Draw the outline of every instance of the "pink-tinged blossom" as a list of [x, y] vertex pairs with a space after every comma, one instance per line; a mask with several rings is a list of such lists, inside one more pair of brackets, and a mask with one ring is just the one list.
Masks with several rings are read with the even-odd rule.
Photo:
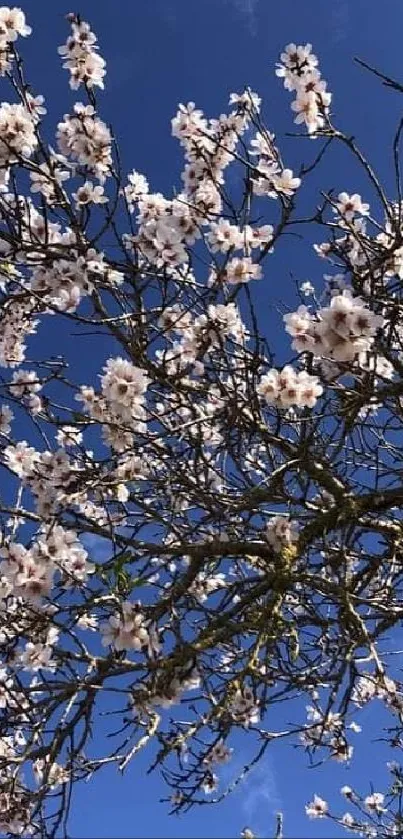
[[224, 272], [224, 279], [228, 284], [247, 283], [253, 280], [262, 278], [262, 271], [261, 267], [258, 263], [254, 263], [250, 257], [245, 257], [241, 258], [232, 258], [227, 263]]
[[221, 738], [209, 751], [203, 762], [208, 765], [217, 764], [225, 764], [230, 760], [233, 750], [226, 745]]
[[293, 406], [314, 408], [318, 397], [323, 393], [323, 388], [319, 381], [318, 377], [310, 375], [305, 371], [298, 372], [288, 365], [280, 371], [273, 369], [268, 371], [261, 379], [257, 387], [258, 392], [262, 399], [268, 404], [272, 404], [282, 408], [289, 408]]
[[107, 646], [112, 645], [117, 651], [122, 650], [129, 650], [140, 651], [148, 646], [150, 642], [150, 634], [147, 627], [144, 616], [135, 605], [127, 602], [122, 604], [121, 611], [116, 613], [110, 617], [108, 622], [101, 627], [102, 639], [102, 645]]
[[35, 124], [31, 114], [23, 104], [2, 102], [0, 106], [0, 162], [3, 167], [16, 162], [22, 157], [29, 158], [35, 150], [38, 144], [37, 137], [35, 131]]
[[149, 191], [149, 185], [145, 176], [134, 169], [128, 176], [128, 182], [123, 191], [130, 210], [132, 213], [134, 210], [134, 204], [143, 196], [147, 195]]
[[20, 441], [15, 445], [11, 445], [5, 448], [4, 452], [6, 464], [10, 470], [20, 477], [24, 478], [31, 474], [39, 460], [39, 455], [34, 448], [30, 447], [26, 441]]
[[384, 802], [386, 797], [381, 793], [375, 792], [365, 798], [364, 803], [369, 812], [379, 814], [385, 811]]
[[[57, 140], [59, 149], [62, 154], [71, 159], [95, 174], [102, 183], [110, 172], [112, 164], [112, 153], [111, 149], [112, 139], [110, 131], [106, 124], [96, 115], [93, 106], [75, 103], [73, 115], [66, 114], [57, 127]], [[0, 109], [0, 128], [1, 126], [1, 107]]]
[[71, 34], [64, 45], [58, 48], [58, 52], [63, 60], [63, 67], [70, 71], [70, 88], [77, 91], [82, 83], [89, 88], [96, 86], [104, 88], [103, 80], [106, 73], [104, 59], [98, 54], [97, 38], [86, 21], [80, 21], [73, 15], [71, 22]]
[[384, 322], [384, 318], [370, 310], [366, 303], [360, 297], [353, 297], [348, 290], [340, 294], [333, 295], [329, 306], [318, 309], [315, 318], [306, 307], [301, 305], [296, 312], [287, 314], [283, 317], [286, 326], [286, 330], [293, 338], [292, 347], [299, 352], [307, 351], [318, 357], [328, 357], [340, 362], [349, 362], [370, 349], [377, 332], [382, 326]]
[[328, 803], [317, 795], [315, 794], [312, 801], [305, 807], [305, 812], [309, 818], [322, 818], [326, 816], [328, 812], [329, 808]]
[[241, 689], [237, 689], [230, 702], [229, 707], [230, 714], [236, 722], [247, 728], [251, 725], [258, 723], [260, 718], [259, 702], [255, 699], [253, 692], [249, 687], [246, 686]]
[[83, 185], [78, 188], [76, 192], [72, 195], [78, 207], [85, 206], [89, 204], [102, 204], [108, 202], [108, 198], [104, 193], [103, 185], [95, 185], [90, 181], [86, 181]]
[[325, 127], [332, 96], [327, 90], [327, 83], [322, 79], [318, 66], [318, 59], [312, 52], [311, 44], [297, 45], [290, 43], [280, 57], [280, 62], [277, 66], [276, 75], [283, 79], [285, 88], [289, 91], [296, 93], [296, 97], [290, 106], [296, 114], [294, 121], [297, 124], [305, 124], [309, 135], [313, 135]]
[[355, 215], [369, 215], [369, 204], [363, 203], [360, 195], [355, 193], [351, 195], [345, 192], [341, 192], [337, 197], [336, 206], [334, 211], [339, 213], [342, 218], [347, 221], [352, 221]]

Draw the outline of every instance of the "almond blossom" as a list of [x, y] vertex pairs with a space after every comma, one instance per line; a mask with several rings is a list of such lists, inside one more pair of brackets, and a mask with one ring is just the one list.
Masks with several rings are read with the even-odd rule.
[[[386, 191], [356, 141], [339, 129], [330, 110], [332, 100], [311, 45], [288, 44], [275, 71], [291, 94], [294, 119], [320, 146], [316, 157], [289, 151], [275, 136], [277, 114], [265, 125], [266, 104], [249, 86], [224, 96], [225, 112], [211, 115], [192, 101], [179, 105], [170, 129], [183, 163], [164, 194], [155, 172], [152, 181], [120, 153], [118, 139], [94, 94], [107, 78], [93, 27], [74, 12], [68, 15], [70, 30], [59, 52], [73, 92], [80, 90], [80, 99], [53, 115], [53, 103], [24, 80], [19, 46], [31, 30], [20, 8], [0, 8], [0, 77], [6, 89], [0, 108], [0, 464], [3, 471], [0, 516], [0, 830], [7, 835], [55, 835], [66, 821], [76, 784], [115, 763], [122, 772], [148, 743], [169, 789], [166, 800], [174, 812], [226, 797], [273, 743], [286, 740], [306, 751], [311, 763], [351, 764], [351, 785], [341, 789], [347, 813], [315, 794], [305, 813], [368, 837], [377, 825], [383, 836], [401, 835], [399, 802], [403, 773], [396, 761], [388, 767], [389, 787], [378, 793], [370, 783], [359, 793], [352, 773], [362, 734], [369, 749], [364, 709], [375, 702], [387, 721], [380, 737], [398, 753], [402, 740], [403, 689], [394, 639], [402, 620], [401, 488], [403, 207], [390, 184]], [[337, 193], [319, 163], [341, 145], [357, 168], [345, 190]], [[240, 734], [252, 744], [249, 764], [236, 753]], [[300, 251], [291, 271], [289, 242]], [[311, 256], [309, 280], [304, 268], [304, 251]], [[317, 257], [330, 263], [326, 275]], [[287, 715], [275, 707], [287, 700]], [[100, 713], [105, 736], [98, 737]], [[224, 766], [233, 757], [233, 775]]]

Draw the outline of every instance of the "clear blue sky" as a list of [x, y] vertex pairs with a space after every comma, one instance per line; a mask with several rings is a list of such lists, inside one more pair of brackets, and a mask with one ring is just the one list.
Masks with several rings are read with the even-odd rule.
[[[68, 90], [68, 73], [62, 71], [55, 47], [65, 41], [68, 27], [62, 16], [69, 11], [77, 11], [94, 26], [108, 67], [106, 92], [100, 97], [103, 114], [113, 125], [120, 144], [124, 167], [145, 172], [153, 190], [170, 194], [179, 177], [182, 157], [177, 141], [170, 137], [170, 122], [178, 102], [192, 100], [212, 117], [225, 111], [229, 94], [248, 84], [263, 96], [263, 113], [270, 129], [276, 131], [286, 161], [295, 166], [311, 157], [316, 149], [309, 141], [280, 140], [282, 134], [293, 129], [288, 95], [274, 75], [274, 64], [281, 47], [292, 40], [298, 43], [312, 42], [323, 72], [334, 95], [333, 107], [339, 126], [360, 138], [363, 149], [373, 159], [387, 185], [391, 184], [391, 165], [384, 153], [392, 144], [394, 126], [403, 109], [403, 100], [352, 63], [355, 54], [403, 81], [401, 37], [403, 22], [402, 0], [248, 0], [83, 0], [74, 10], [63, 0], [56, 3], [20, 0], [35, 33], [21, 45], [27, 61], [27, 75], [37, 92], [47, 98], [49, 132], [77, 97]], [[146, 776], [147, 754], [140, 755], [123, 778], [108, 770], [77, 791], [70, 826], [71, 839], [98, 837], [190, 837], [236, 837], [246, 823], [262, 837], [272, 835], [276, 809], [284, 809], [286, 837], [319, 837], [344, 835], [326, 822], [308, 822], [303, 807], [315, 792], [336, 801], [339, 787], [358, 779], [367, 793], [370, 779], [376, 788], [384, 777], [380, 749], [369, 744], [375, 712], [362, 714], [363, 734], [357, 738], [357, 760], [352, 769], [332, 763], [320, 770], [304, 770], [305, 758], [301, 752], [285, 746], [274, 747], [266, 759], [235, 795], [221, 806], [197, 808], [186, 816], [169, 818], [167, 806], [158, 802], [166, 790], [157, 775]], [[301, 279], [319, 279], [324, 265], [292, 241], [271, 263], [258, 294], [267, 306], [269, 328], [275, 328], [273, 301], [292, 297], [291, 270]], [[360, 191], [361, 183], [342, 154], [321, 166], [322, 189]], [[241, 766], [245, 756], [237, 751], [232, 764]], [[285, 711], [284, 723], [291, 720]]]

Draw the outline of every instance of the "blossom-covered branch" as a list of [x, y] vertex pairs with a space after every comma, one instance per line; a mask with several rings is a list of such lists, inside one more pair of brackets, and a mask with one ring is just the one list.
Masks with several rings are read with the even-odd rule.
[[[168, 799], [175, 813], [207, 799], [221, 800], [241, 779], [224, 786], [218, 768], [233, 757], [233, 732], [247, 729], [257, 749], [243, 776], [278, 739], [291, 738], [309, 753], [345, 762], [352, 758], [360, 708], [373, 699], [382, 702], [394, 719], [392, 746], [401, 742], [403, 690], [398, 672], [383, 653], [383, 639], [402, 619], [402, 480], [401, 447], [403, 382], [402, 280], [403, 276], [402, 211], [398, 196], [388, 201], [376, 174], [358, 147], [332, 123], [331, 98], [310, 45], [286, 47], [276, 72], [295, 95], [295, 120], [319, 147], [312, 164], [292, 172], [263, 119], [261, 99], [248, 88], [230, 96], [228, 113], [209, 119], [193, 102], [179, 106], [171, 127], [185, 154], [181, 185], [170, 197], [153, 191], [146, 176], [135, 169], [124, 176], [111, 128], [101, 115], [95, 89], [103, 89], [107, 69], [91, 27], [76, 14], [68, 15], [71, 31], [59, 54], [81, 99], [59, 120], [53, 144], [45, 140], [46, 100], [27, 85], [17, 41], [31, 33], [21, 9], [0, 8], [0, 70], [11, 99], [0, 104], [0, 459], [4, 481], [0, 501], [0, 829], [7, 835], [55, 836], [68, 815], [74, 784], [114, 762], [122, 771], [152, 739], [157, 744], [154, 760], [168, 784]], [[273, 343], [266, 300], [278, 293], [270, 262], [274, 250], [287, 260], [287, 234], [306, 223], [316, 234], [317, 275], [297, 284], [294, 308], [280, 315], [287, 352]], [[302, 189], [325, 152], [331, 154], [330, 144], [343, 143], [366, 180], [368, 193], [361, 197], [349, 183], [337, 196], [323, 185], [319, 208], [307, 209]], [[288, 701], [295, 723], [277, 727], [267, 709]], [[357, 800], [367, 815], [384, 811], [381, 793]], [[330, 807], [317, 795], [307, 809], [309, 816], [328, 816]], [[100, 713], [112, 720], [108, 738], [95, 732]], [[77, 348], [78, 338], [94, 350], [91, 365]], [[355, 831], [358, 816], [338, 820]]]

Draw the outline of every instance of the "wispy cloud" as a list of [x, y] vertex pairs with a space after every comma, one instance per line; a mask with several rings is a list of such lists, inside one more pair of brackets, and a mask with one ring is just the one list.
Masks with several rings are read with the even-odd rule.
[[269, 835], [274, 826], [274, 819], [277, 812], [282, 809], [282, 803], [276, 780], [274, 765], [271, 757], [266, 757], [255, 767], [247, 777], [243, 786], [244, 792], [241, 806], [247, 822], [258, 835]]
[[239, 15], [243, 18], [246, 25], [251, 35], [254, 36], [257, 34], [257, 12], [259, 0], [226, 0], [227, 4], [234, 8]]
[[[275, 835], [276, 814], [283, 809], [283, 804], [276, 780], [276, 773], [272, 757], [267, 754], [249, 771], [237, 788], [233, 795], [237, 802], [243, 823], [240, 827], [246, 826], [251, 828], [256, 835], [265, 836]], [[228, 765], [221, 770], [221, 778], [225, 784], [240, 774], [246, 761], [238, 754], [237, 758], [232, 760]]]
[[350, 17], [348, 3], [343, 0], [338, 0], [338, 2], [333, 2], [330, 16], [331, 38], [332, 43], [336, 44], [346, 39], [349, 31], [349, 23]]

